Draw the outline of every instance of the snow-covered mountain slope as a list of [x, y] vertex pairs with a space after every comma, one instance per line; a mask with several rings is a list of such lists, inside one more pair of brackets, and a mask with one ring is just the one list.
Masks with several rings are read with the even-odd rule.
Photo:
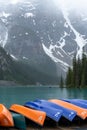
[[[44, 73], [50, 74], [51, 75], [55, 75], [55, 72], [58, 72], [57, 75], [61, 75], [62, 73], [65, 77], [68, 67], [72, 65], [72, 59], [74, 55], [81, 57], [83, 49], [83, 47], [85, 52], [86, 52], [87, 46], [87, 15], [84, 10], [84, 12], [82, 12], [76, 11], [72, 9], [70, 11], [63, 3], [62, 6], [57, 6], [55, 0], [49, 1], [51, 0], [21, 0], [21, 2], [14, 4], [11, 3], [5, 4], [4, 3], [0, 5], [0, 45], [5, 48], [8, 52], [16, 58], [19, 59], [23, 60], [28, 62], [28, 64], [33, 66], [38, 70]], [[57, 71], [52, 72], [45, 70], [46, 66], [50, 66], [50, 67], [52, 71], [53, 63]]]

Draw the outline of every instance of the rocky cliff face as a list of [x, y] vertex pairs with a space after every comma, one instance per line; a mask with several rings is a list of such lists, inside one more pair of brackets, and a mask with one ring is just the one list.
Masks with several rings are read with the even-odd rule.
[[72, 65], [72, 59], [74, 54], [76, 54], [77, 58], [79, 55], [81, 58], [83, 47], [86, 53], [87, 44], [86, 46], [87, 31], [86, 26], [87, 22], [86, 18], [86, 14], [82, 15], [81, 12], [74, 13], [74, 11], [73, 10], [69, 11], [68, 10], [65, 6], [61, 7], [56, 5], [54, 1], [46, 0], [40, 1], [42, 0], [34, 0], [26, 1], [28, 0], [15, 4], [10, 4], [12, 3], [6, 4], [2, 4], [0, 10], [0, 35], [1, 35], [0, 39], [0, 43], [1, 45], [10, 55], [14, 56], [17, 60], [21, 60], [25, 62], [39, 72], [44, 73], [42, 74], [47, 75], [58, 78], [61, 74], [65, 77], [68, 67]]
[[[39, 70], [37, 66], [33, 66], [29, 64], [28, 63], [28, 62], [21, 61], [16, 59], [14, 59], [13, 54], [11, 57], [1, 46], [0, 49], [0, 85], [10, 85], [23, 84], [27, 85], [28, 84], [38, 84], [38, 85], [42, 84], [46, 85], [47, 84], [58, 84], [59, 80], [58, 76], [57, 75], [56, 68], [55, 66], [51, 61], [49, 57], [47, 60], [49, 63], [47, 67], [47, 63], [45, 67], [45, 64], [44, 64]], [[50, 62], [51, 64], [51, 65], [53, 69], [52, 71], [50, 67], [50, 66]], [[41, 72], [40, 69], [42, 68], [43, 68]], [[41, 65], [40, 63], [37, 64]], [[45, 72], [43, 71], [44, 69], [45, 71]], [[53, 76], [52, 74], [53, 71]], [[43, 62], [45, 63], [45, 61]], [[49, 74], [48, 72], [49, 70]], [[54, 74], [55, 72], [55, 76]]]

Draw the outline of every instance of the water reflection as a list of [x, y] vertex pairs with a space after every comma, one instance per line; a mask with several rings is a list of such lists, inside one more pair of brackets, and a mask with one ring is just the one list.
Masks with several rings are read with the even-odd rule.
[[66, 89], [67, 93], [67, 98], [76, 98], [87, 99], [87, 94], [86, 91], [87, 93], [87, 88], [80, 89], [78, 88], [68, 88]]

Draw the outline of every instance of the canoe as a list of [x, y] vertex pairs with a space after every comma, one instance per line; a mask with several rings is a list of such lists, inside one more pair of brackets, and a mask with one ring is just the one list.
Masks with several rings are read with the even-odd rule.
[[77, 112], [77, 116], [78, 116], [83, 119], [86, 119], [87, 117], [87, 110], [85, 109], [70, 103], [66, 102], [62, 100], [54, 99], [53, 99], [49, 100], [49, 101], [54, 103], [58, 105], [64, 106], [66, 108], [73, 110]]
[[72, 99], [75, 101], [79, 101], [79, 102], [87, 104], [87, 100], [83, 99]]
[[84, 102], [78, 101], [80, 100], [70, 99], [62, 99], [62, 100], [70, 103], [83, 108], [87, 109], [87, 104]]
[[12, 116], [14, 121], [14, 126], [19, 129], [22, 130], [26, 130], [26, 124], [25, 117], [22, 115], [11, 111]]
[[21, 114], [27, 118], [38, 124], [42, 126], [44, 123], [46, 117], [46, 113], [44, 112], [39, 111], [28, 108], [21, 105], [15, 104], [13, 104], [10, 108], [10, 110], [18, 113]]
[[31, 102], [33, 101], [29, 102], [26, 102], [24, 105], [24, 106], [29, 107], [33, 109], [34, 109], [46, 112], [47, 117], [48, 117], [57, 122], [59, 121], [61, 117], [63, 112], [62, 111], [62, 110], [51, 107], [50, 106], [41, 104], [37, 102]]
[[59, 109], [63, 111], [62, 116], [66, 118], [67, 120], [72, 121], [76, 115], [77, 113], [75, 111], [68, 109], [67, 109], [62, 106], [56, 104], [48, 101], [46, 100], [35, 100], [35, 102], [39, 102], [37, 103], [44, 105], [42, 106], [47, 106], [52, 107], [59, 110]]
[[11, 114], [9, 110], [2, 104], [0, 104], [0, 126], [7, 127], [14, 127], [14, 122]]

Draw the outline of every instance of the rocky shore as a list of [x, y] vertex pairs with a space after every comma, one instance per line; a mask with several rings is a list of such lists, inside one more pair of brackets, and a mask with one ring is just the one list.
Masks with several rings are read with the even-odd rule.
[[[27, 129], [25, 130], [81, 130], [85, 129], [86, 130], [86, 128], [82, 127], [83, 128], [77, 127], [64, 127], [52, 128], [35, 128], [27, 127]], [[18, 130], [20, 129], [12, 128], [3, 128], [0, 130]]]
[[[74, 128], [61, 128], [63, 127], [55, 128], [35, 128], [27, 127], [27, 129], [25, 130], [74, 130]], [[19, 129], [13, 128], [3, 128], [0, 130], [17, 130]], [[76, 129], [75, 128], [75, 130], [76, 130]]]

